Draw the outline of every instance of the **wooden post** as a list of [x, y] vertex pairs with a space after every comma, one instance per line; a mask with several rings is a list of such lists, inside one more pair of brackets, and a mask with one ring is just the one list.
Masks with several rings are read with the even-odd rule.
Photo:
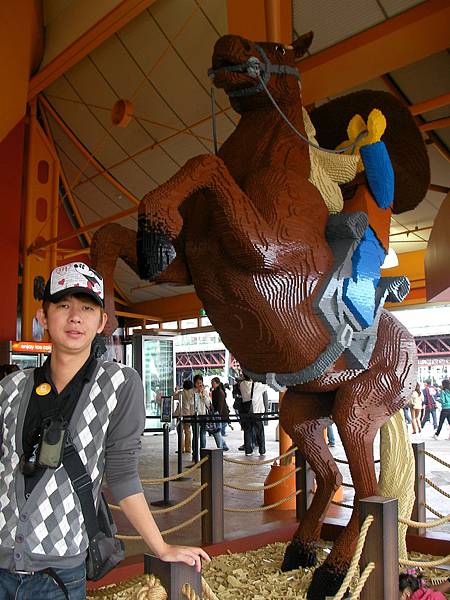
[[223, 449], [208, 449], [202, 448], [200, 454], [201, 459], [208, 455], [208, 460], [201, 467], [201, 484], [208, 483], [207, 487], [201, 492], [201, 510], [207, 509], [209, 511], [202, 518], [202, 545], [208, 545], [224, 541], [224, 519], [223, 496]]
[[361, 527], [367, 515], [372, 515], [374, 520], [368, 531], [360, 561], [361, 573], [369, 562], [375, 562], [375, 567], [361, 593], [360, 600], [391, 600], [399, 597], [398, 540], [398, 500], [374, 496], [360, 500], [359, 505], [359, 523]]
[[179, 600], [182, 596], [181, 591], [184, 584], [189, 584], [201, 598], [201, 573], [197, 572], [195, 568], [179, 562], [164, 562], [152, 555], [144, 554], [144, 574], [154, 574], [160, 581], [167, 593], [167, 600]]
[[[426, 500], [425, 481], [425, 453], [424, 455], [425, 445], [424, 441], [419, 443], [413, 443], [412, 445], [415, 461], [415, 483], [414, 487], [415, 495], [415, 500], [412, 512], [411, 519], [415, 521], [426, 522], [426, 511], [425, 504]], [[427, 529], [423, 528], [409, 528], [410, 532], [416, 535], [425, 535]]]
[[296, 472], [296, 490], [301, 489], [301, 493], [296, 496], [296, 516], [297, 520], [302, 521], [312, 501], [314, 484], [314, 475], [312, 470], [303, 455], [302, 455], [298, 449], [295, 453], [295, 465], [296, 469], [300, 466], [300, 470]]

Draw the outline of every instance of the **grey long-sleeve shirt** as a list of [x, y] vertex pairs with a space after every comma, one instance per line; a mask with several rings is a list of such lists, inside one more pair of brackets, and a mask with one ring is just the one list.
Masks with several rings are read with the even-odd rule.
[[[46, 471], [28, 498], [24, 496], [24, 478], [17, 467], [22, 451], [22, 427], [33, 384], [33, 370], [15, 372], [0, 383], [0, 567], [13, 570], [32, 571], [50, 567], [73, 567], [84, 561], [88, 542], [79, 501], [63, 466]], [[84, 387], [69, 424], [73, 442], [93, 482], [94, 499], [98, 496], [104, 473], [116, 501], [142, 491], [137, 469], [145, 415], [142, 382], [134, 370], [117, 363], [99, 361], [91, 379]]]

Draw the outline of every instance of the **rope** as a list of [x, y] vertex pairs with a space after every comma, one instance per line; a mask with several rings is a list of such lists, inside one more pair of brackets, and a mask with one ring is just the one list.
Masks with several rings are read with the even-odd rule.
[[349, 464], [347, 460], [335, 458], [334, 456], [334, 461], [337, 463], [345, 464]]
[[333, 501], [331, 501], [332, 504], [345, 508], [352, 509], [353, 511], [354, 506], [352, 505], [347, 504], [339, 502]]
[[[87, 591], [87, 599], [96, 598], [102, 598], [105, 600], [114, 600], [120, 592], [133, 591], [133, 598], [137, 600], [167, 600], [167, 594], [160, 582], [154, 575], [139, 575], [128, 580], [122, 583], [94, 590]], [[135, 586], [142, 585], [141, 590], [130, 590]]]
[[448, 468], [450, 468], [450, 463], [448, 463], [441, 459], [435, 455], [426, 450], [423, 450], [423, 453], [427, 456], [433, 459]]
[[284, 498], [272, 504], [260, 507], [252, 508], [224, 508], [224, 512], [248, 513], [265, 511], [276, 507], [280, 505], [301, 493], [301, 488], [295, 492]]
[[[153, 510], [151, 512], [153, 515], [156, 514], [168, 513], [176, 510], [186, 505], [190, 502], [201, 493], [201, 491], [207, 487], [209, 483], [204, 483], [192, 494], [180, 502], [172, 506], [165, 508]], [[122, 510], [120, 506], [112, 504], [108, 504], [109, 508], [113, 510], [117, 510], [121, 511]]]
[[[414, 528], [433, 528], [445, 523], [450, 522], [450, 515], [432, 521], [426, 522], [419, 522], [404, 518], [398, 518], [399, 522]], [[429, 509], [428, 505], [424, 506]]]
[[173, 481], [185, 476], [193, 472], [199, 468], [208, 460], [208, 456], [205, 457], [188, 469], [187, 470], [177, 474], [163, 478], [157, 479], [141, 479], [141, 483], [148, 485], [154, 485], [170, 481]]
[[448, 498], [450, 498], [450, 494], [445, 491], [434, 483], [429, 479], [426, 477], [423, 478], [425, 482], [437, 491], [443, 495]]
[[243, 461], [226, 457], [223, 458], [224, 462], [227, 462], [241, 465], [250, 466], [257, 466], [267, 464], [271, 464], [275, 461], [280, 460], [291, 455], [296, 452], [297, 448], [296, 446], [291, 449], [283, 454], [273, 458], [269, 459], [262, 460], [257, 462], [249, 461]]
[[203, 600], [219, 600], [205, 579], [202, 576], [202, 590]]
[[[205, 508], [204, 510], [178, 525], [168, 529], [161, 531], [161, 535], [167, 535], [175, 532], [189, 525], [197, 520], [207, 513], [209, 511]], [[130, 535], [116, 534], [115, 537], [122, 540], [127, 541], [138, 541], [144, 539], [139, 535]]]
[[301, 470], [301, 467], [297, 467], [295, 470], [291, 472], [284, 476], [274, 483], [260, 486], [250, 487], [246, 487], [236, 486], [229, 484], [224, 483], [224, 487], [231, 489], [245, 492], [249, 492], [260, 491], [270, 489], [276, 486], [290, 478], [294, 474]]
[[402, 566], [406, 566], [430, 568], [435, 567], [446, 564], [446, 563], [450, 563], [450, 555], [445, 556], [431, 561], [417, 561], [404, 559], [400, 559], [399, 562]]
[[[358, 568], [360, 557], [361, 556], [368, 530], [375, 518], [371, 515], [367, 515], [362, 525], [357, 543], [356, 549], [351, 561], [348, 571], [338, 591], [333, 600], [342, 600], [345, 593]], [[369, 574], [365, 575], [367, 580]], [[360, 583], [362, 578], [363, 576], [361, 576]]]
[[350, 596], [350, 600], [357, 600], [370, 574], [375, 568], [375, 563], [370, 562], [365, 568], [358, 581], [358, 582]]
[[202, 600], [197, 594], [195, 590], [193, 589], [189, 583], [185, 583], [182, 587], [181, 591], [182, 595], [186, 597], [189, 600]]
[[442, 519], [445, 518], [445, 515], [432, 508], [432, 507], [425, 503], [422, 505], [424, 505], [426, 509], [436, 516]]

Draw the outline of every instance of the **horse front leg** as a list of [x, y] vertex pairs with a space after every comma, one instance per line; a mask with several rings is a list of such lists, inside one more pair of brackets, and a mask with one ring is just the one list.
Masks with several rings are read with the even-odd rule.
[[304, 519], [300, 524], [292, 540], [286, 550], [281, 570], [286, 571], [303, 567], [310, 567], [316, 565], [316, 545], [320, 535], [322, 524], [334, 493], [342, 483], [342, 477], [324, 438], [324, 429], [330, 422], [329, 418], [331, 414], [334, 394], [323, 394], [297, 393], [289, 390], [282, 399], [280, 414], [280, 422], [299, 449], [313, 470], [315, 475], [317, 488], [313, 499]]
[[114, 291], [114, 272], [118, 258], [122, 258], [137, 274], [136, 236], [136, 232], [120, 225], [116, 223], [110, 223], [98, 229], [93, 236], [90, 255], [91, 261], [91, 266], [103, 276], [104, 284], [105, 311], [108, 316], [108, 320], [104, 330], [104, 335], [111, 335], [118, 325], [117, 319], [115, 314]]
[[[233, 259], [247, 268], [264, 268], [263, 253], [257, 248], [266, 245], [264, 234], [267, 225], [248, 198], [237, 184], [220, 158], [215, 156], [203, 155], [191, 159], [169, 180], [147, 194], [142, 200], [139, 211], [138, 255], [141, 278], [152, 279], [166, 268], [175, 257], [175, 253], [172, 243], [179, 238], [183, 226], [182, 205], [187, 198], [196, 192], [202, 190], [208, 190], [207, 198], [213, 200], [213, 206], [204, 208], [215, 212], [214, 218], [222, 224], [233, 244], [226, 246], [233, 252]], [[146, 262], [145, 256], [158, 257], [150, 262]]]

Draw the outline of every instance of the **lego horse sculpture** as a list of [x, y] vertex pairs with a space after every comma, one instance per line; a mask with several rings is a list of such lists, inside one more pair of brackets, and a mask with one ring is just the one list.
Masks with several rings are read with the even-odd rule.
[[[392, 315], [380, 308], [389, 291], [386, 285], [372, 326], [357, 332], [338, 305], [341, 298], [334, 295], [329, 307], [321, 302], [330, 283], [339, 279], [336, 256], [342, 261], [367, 227], [367, 217], [358, 213], [331, 217], [320, 192], [310, 181], [309, 145], [297, 135], [306, 137], [296, 62], [311, 44], [311, 35], [304, 35], [288, 47], [271, 43], [253, 43], [231, 34], [218, 40], [214, 49], [212, 74], [215, 86], [225, 89], [233, 107], [241, 116], [238, 126], [216, 154], [191, 158], [171, 179], [146, 195], [140, 206], [137, 252], [128, 244], [122, 255], [132, 267], [138, 261], [141, 278], [187, 285], [193, 283], [211, 322], [230, 351], [253, 378], [287, 387], [280, 414], [281, 423], [314, 470], [317, 486], [313, 501], [286, 551], [282, 570], [314, 566], [321, 526], [334, 493], [343, 480], [324, 438], [324, 428], [333, 420], [338, 429], [349, 463], [355, 489], [355, 507], [349, 522], [324, 563], [315, 570], [307, 598], [320, 600], [338, 591], [353, 556], [359, 531], [357, 499], [380, 494], [374, 468], [373, 440], [380, 427], [406, 403], [415, 386], [416, 357], [414, 339]], [[97, 240], [96, 267], [102, 271], [100, 246]], [[345, 124], [336, 140], [330, 140], [334, 147], [345, 138]], [[370, 347], [369, 355], [364, 355], [363, 342]], [[331, 313], [338, 315], [333, 326]]]

